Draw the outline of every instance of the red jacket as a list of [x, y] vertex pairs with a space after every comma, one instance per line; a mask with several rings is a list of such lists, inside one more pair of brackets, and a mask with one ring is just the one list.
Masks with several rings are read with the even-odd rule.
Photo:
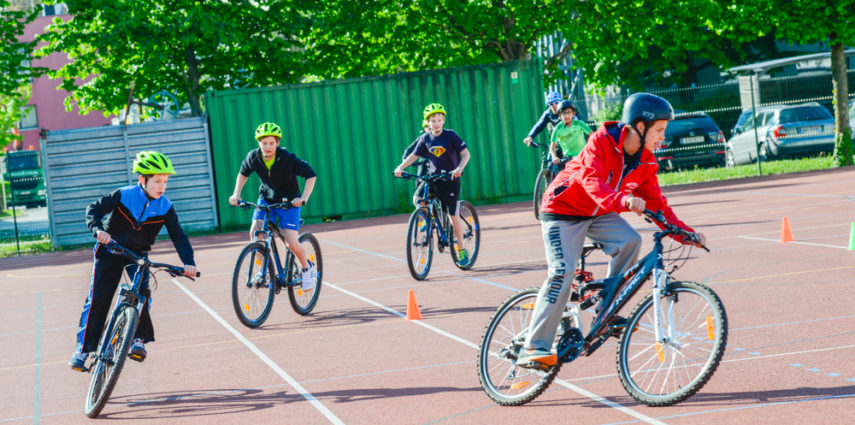
[[582, 152], [571, 160], [557, 175], [546, 190], [541, 203], [541, 212], [580, 217], [594, 217], [604, 215], [608, 213], [629, 211], [625, 205], [625, 198], [630, 195], [644, 199], [646, 203], [646, 208], [654, 211], [661, 210], [668, 221], [690, 232], [695, 231], [678, 219], [662, 194], [657, 178], [658, 164], [653, 154], [642, 147], [639, 164], [621, 179], [624, 164], [623, 145], [628, 129], [616, 122], [606, 122], [595, 132], [590, 135], [589, 140]]

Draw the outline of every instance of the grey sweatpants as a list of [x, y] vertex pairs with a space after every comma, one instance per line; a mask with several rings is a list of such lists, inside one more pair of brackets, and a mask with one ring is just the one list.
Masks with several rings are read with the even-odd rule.
[[603, 245], [603, 251], [612, 257], [608, 269], [608, 277], [621, 275], [636, 262], [642, 242], [640, 234], [627, 222], [616, 213], [611, 213], [591, 219], [573, 222], [567, 221], [542, 221], [542, 233], [545, 244], [548, 266], [548, 277], [542, 286], [538, 294], [529, 328], [528, 337], [525, 348], [551, 350], [555, 338], [558, 326], [569, 296], [577, 264], [586, 236], [592, 241]]

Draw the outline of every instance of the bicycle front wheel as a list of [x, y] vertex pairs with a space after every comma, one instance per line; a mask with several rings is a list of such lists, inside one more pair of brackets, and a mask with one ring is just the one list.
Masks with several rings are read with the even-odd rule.
[[[463, 241], [454, 241], [455, 236], [453, 231], [449, 232], [449, 236], [452, 240], [451, 246], [457, 249], [449, 249], [455, 265], [460, 269], [465, 270], [471, 269], [474, 264], [478, 254], [480, 246], [480, 225], [477, 213], [473, 205], [468, 201], [460, 201], [458, 214], [463, 224], [462, 235]], [[468, 253], [468, 258], [465, 264], [461, 264], [458, 257], [458, 250], [461, 248], [466, 249]]]
[[620, 379], [627, 392], [637, 401], [649, 406], [666, 406], [678, 403], [690, 397], [703, 387], [715, 371], [723, 355], [728, 333], [726, 313], [718, 296], [706, 286], [696, 282], [674, 282], [669, 285], [669, 294], [661, 299], [660, 324], [664, 332], [665, 342], [656, 340], [654, 321], [653, 294], [648, 294], [630, 315], [619, 341], [617, 353], [617, 362]]
[[[299, 236], [298, 241], [305, 253], [307, 260], [314, 264], [316, 272], [316, 281], [314, 290], [310, 291], [304, 291], [301, 285], [288, 285], [288, 294], [291, 305], [295, 312], [301, 315], [306, 315], [310, 313], [317, 303], [322, 285], [323, 271], [323, 263], [320, 245], [317, 239], [310, 233], [305, 233]], [[297, 277], [301, 277], [300, 265], [296, 257], [292, 257], [289, 275], [289, 282], [295, 282]]]
[[136, 309], [126, 304], [121, 304], [116, 313], [111, 332], [104, 335], [99, 354], [91, 367], [92, 373], [84, 413], [91, 418], [95, 418], [100, 413], [110, 396], [117, 382], [133, 340], [133, 336], [136, 330], [138, 313]]
[[526, 339], [535, 302], [540, 288], [527, 288], [513, 295], [505, 301], [493, 315], [483, 334], [477, 360], [480, 383], [487, 395], [496, 403], [502, 405], [521, 405], [532, 400], [542, 393], [556, 376], [561, 366], [560, 362], [545, 371], [521, 368], [516, 365], [516, 361]]
[[540, 210], [540, 206], [542, 199], [547, 187], [550, 182], [548, 169], [543, 169], [539, 171], [536, 178], [533, 195], [533, 209], [535, 218], [539, 219]]
[[433, 242], [430, 219], [430, 214], [427, 208], [422, 207], [415, 210], [411, 215], [408, 226], [407, 241], [407, 245], [406, 250], [409, 270], [413, 278], [417, 280], [424, 280], [429, 273], [433, 254]]
[[268, 248], [262, 242], [254, 242], [247, 245], [242, 251], [239, 256], [234, 270], [232, 282], [232, 297], [234, 310], [240, 322], [246, 326], [252, 328], [258, 327], [266, 320], [272, 309], [275, 291], [275, 281], [276, 275], [273, 269], [272, 259], [268, 258]]

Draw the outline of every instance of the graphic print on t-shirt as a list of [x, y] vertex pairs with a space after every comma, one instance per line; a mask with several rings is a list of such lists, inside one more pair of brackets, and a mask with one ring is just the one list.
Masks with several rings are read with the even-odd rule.
[[445, 147], [439, 146], [435, 146], [430, 149], [430, 151], [434, 156], [438, 158], [442, 156], [446, 151]]

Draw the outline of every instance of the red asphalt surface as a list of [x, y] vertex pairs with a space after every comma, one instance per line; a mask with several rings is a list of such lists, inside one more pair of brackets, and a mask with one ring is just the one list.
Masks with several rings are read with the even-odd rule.
[[[407, 271], [404, 243], [407, 215], [305, 226], [321, 240], [324, 259], [324, 284], [316, 311], [304, 317], [293, 312], [283, 291], [264, 327], [252, 330], [240, 325], [231, 305], [230, 282], [235, 259], [248, 237], [246, 232], [192, 238], [203, 279], [193, 282], [160, 277], [152, 309], [157, 341], [149, 344], [145, 363], [127, 362], [116, 389], [97, 420], [166, 424], [286, 423], [291, 424], [628, 424], [855, 424], [855, 252], [848, 250], [855, 213], [855, 169], [848, 169], [666, 188], [666, 193], [680, 218], [707, 236], [712, 253], [696, 250], [676, 278], [705, 282], [721, 296], [729, 318], [729, 344], [717, 372], [700, 392], [677, 406], [654, 408], [639, 405], [625, 392], [616, 375], [615, 342], [604, 345], [595, 354], [565, 365], [546, 393], [523, 407], [501, 407], [491, 402], [479, 386], [475, 359], [480, 337], [492, 312], [516, 289], [539, 285], [545, 277], [545, 260], [539, 225], [526, 203], [478, 207], [482, 228], [482, 249], [473, 270], [464, 273], [453, 267], [449, 254], [437, 254], [427, 281], [414, 281]], [[91, 249], [0, 260], [0, 383], [0, 423], [70, 424], [91, 422], [82, 412], [90, 375], [70, 370], [66, 362], [74, 347], [76, 327], [88, 289], [92, 264]], [[408, 289], [414, 290], [424, 320], [404, 320]], [[151, 256], [154, 261], [178, 262], [170, 241], [160, 241]], [[623, 214], [645, 237], [644, 253], [651, 247], [652, 226], [632, 213]], [[796, 242], [780, 243], [782, 218], [787, 216]], [[599, 276], [605, 271], [605, 257], [599, 252], [591, 257], [591, 269]], [[633, 306], [649, 288], [649, 282], [628, 306]]]

